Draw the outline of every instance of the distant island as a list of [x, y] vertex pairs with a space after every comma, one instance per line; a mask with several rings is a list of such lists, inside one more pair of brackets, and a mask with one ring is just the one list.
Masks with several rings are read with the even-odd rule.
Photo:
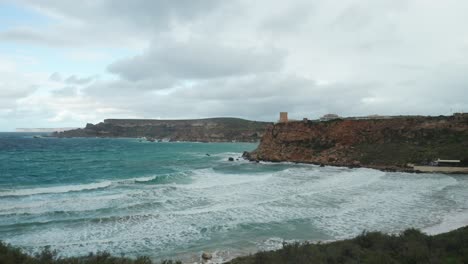
[[262, 136], [267, 126], [273, 124], [268, 122], [253, 121], [237, 118], [208, 118], [206, 119], [175, 120], [139, 119], [106, 119], [102, 122], [97, 124], [87, 124], [85, 128], [76, 129], [53, 133], [52, 136], [59, 137], [121, 137], [138, 138], [143, 137], [149, 141], [182, 141], [205, 142], [258, 142]]
[[281, 161], [352, 167], [367, 167], [385, 170], [407, 171], [468, 173], [468, 114], [460, 113], [449, 116], [374, 116], [342, 118], [336, 115], [326, 115], [318, 120], [289, 120], [286, 113], [281, 113], [279, 122], [269, 126], [265, 132], [257, 149], [249, 153], [244, 153], [244, 157], [252, 161], [262, 161], [281, 162]]

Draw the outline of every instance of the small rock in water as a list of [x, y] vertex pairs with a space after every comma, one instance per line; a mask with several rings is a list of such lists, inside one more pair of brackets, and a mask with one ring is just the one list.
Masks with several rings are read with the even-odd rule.
[[233, 157], [229, 157], [228, 160], [229, 161], [234, 161], [234, 158]]
[[201, 257], [203, 258], [201, 259], [208, 260], [212, 259], [212, 255], [211, 253], [203, 252]]

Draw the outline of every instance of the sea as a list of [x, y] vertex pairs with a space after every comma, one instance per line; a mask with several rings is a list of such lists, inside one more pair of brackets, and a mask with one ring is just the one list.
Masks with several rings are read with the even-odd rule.
[[396, 233], [408, 228], [418, 228], [429, 234], [445, 232], [468, 224], [468, 175], [416, 174], [382, 171], [364, 168], [326, 167], [287, 163], [247, 162], [240, 157], [243, 151], [252, 151], [258, 144], [248, 143], [219, 143], [151, 142], [133, 138], [62, 138], [40, 137], [25, 133], [0, 133], [0, 240], [33, 253], [48, 247], [59, 252], [60, 256], [82, 256], [90, 252], [107, 251], [115, 255], [133, 257], [145, 255], [157, 260], [178, 259], [192, 263], [198, 261], [202, 252], [211, 252], [219, 262], [241, 255], [281, 248], [283, 244], [298, 241], [329, 241], [350, 238], [367, 231], [378, 231]]

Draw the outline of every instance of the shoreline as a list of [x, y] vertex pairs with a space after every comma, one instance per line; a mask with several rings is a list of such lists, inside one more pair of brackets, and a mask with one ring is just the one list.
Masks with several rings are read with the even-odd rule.
[[[456, 220], [451, 217], [447, 215], [442, 222], [429, 227], [421, 228], [414, 228], [429, 236], [434, 236], [446, 234], [451, 232], [468, 226], [468, 210], [463, 212], [465, 217], [460, 220]], [[232, 262], [230, 261], [240, 258], [248, 257], [257, 253], [264, 252], [260, 250], [255, 252], [250, 252], [247, 254], [243, 254], [231, 256], [225, 259], [217, 259], [216, 262], [208, 261], [210, 262], [182, 262], [187, 264], [191, 263], [196, 264], [227, 264]], [[291, 243], [299, 242], [300, 244], [307, 243], [315, 245], [319, 244], [324, 245], [336, 242], [341, 242], [356, 238], [356, 236], [349, 238], [345, 239], [320, 240], [314, 240], [296, 241]], [[403, 233], [406, 229], [399, 232], [382, 232], [383, 234], [390, 235], [394, 234], [399, 234]], [[271, 250], [264, 251], [265, 252], [274, 252], [283, 249], [283, 247]], [[449, 222], [455, 225], [448, 226]], [[217, 251], [213, 251], [215, 257]], [[381, 232], [380, 230], [375, 232]]]
[[[212, 254], [213, 259], [204, 261], [201, 257], [203, 252], [199, 252], [188, 255], [184, 258], [183, 257], [179, 259], [184, 264], [227, 264], [236, 259], [252, 256], [260, 252], [274, 252], [282, 250], [285, 247], [281, 246], [281, 247], [269, 250], [250, 250], [248, 249], [237, 252], [232, 252], [228, 249], [215, 249], [211, 251], [205, 251], [208, 253]], [[451, 214], [447, 215], [442, 222], [428, 227], [420, 228], [414, 228], [429, 236], [434, 236], [446, 234], [464, 227], [468, 227], [468, 209], [462, 212], [464, 216], [463, 219], [456, 220]], [[297, 240], [285, 241], [287, 245], [297, 243], [303, 244], [305, 243], [315, 245], [326, 245], [331, 243], [347, 241], [348, 240], [355, 239], [357, 236], [343, 239], [319, 240]], [[386, 235], [397, 235], [402, 233], [409, 228], [396, 232], [370, 231], [373, 232], [380, 232]]]
[[[386, 232], [375, 230], [369, 232], [380, 232], [387, 235], [398, 235], [409, 229], [416, 229], [429, 236], [433, 236], [446, 234], [461, 228], [468, 227], [468, 209], [456, 212], [450, 212], [443, 217], [442, 221], [433, 225], [424, 227], [414, 227], [395, 232]], [[188, 255], [186, 255], [186, 258], [181, 258], [182, 263], [187, 264], [222, 264], [231, 263], [233, 259], [248, 257], [260, 252], [274, 252], [283, 249], [283, 245], [272, 249], [265, 250], [249, 247], [234, 253], [228, 249], [214, 249], [206, 252], [212, 253], [213, 259], [209, 261], [203, 261], [200, 255], [204, 252], [199, 252]], [[282, 240], [287, 244], [302, 243], [307, 243], [315, 245], [319, 244], [324, 245], [336, 242], [340, 242], [356, 238], [357, 236], [341, 239], [317, 240]]]
[[337, 167], [344, 167], [352, 169], [355, 168], [364, 168], [373, 169], [385, 172], [395, 172], [424, 174], [431, 173], [447, 174], [462, 175], [468, 175], [467, 167], [460, 167], [463, 169], [460, 171], [426, 171], [416, 170], [409, 167], [402, 167], [391, 165], [366, 165], [358, 164], [360, 165], [352, 164], [330, 163], [324, 163], [309, 161], [284, 160], [279, 161], [277, 160], [268, 160], [253, 158], [249, 152], [246, 151], [242, 154], [242, 158], [250, 162], [260, 162], [281, 163], [304, 164], [316, 165], [322, 167], [326, 166]]
[[446, 233], [463, 227], [468, 226], [468, 209], [465, 210], [457, 212], [452, 212], [444, 216], [443, 220], [440, 223], [420, 229], [423, 232], [429, 235], [436, 235]]
[[[143, 140], [142, 142], [157, 143], [247, 143], [258, 144], [261, 142], [259, 141], [250, 141], [234, 140], [236, 141], [230, 140], [221, 140], [217, 141], [209, 140], [205, 141], [187, 140], [176, 140], [164, 141], [152, 142], [147, 140]], [[100, 139], [139, 139], [143, 137], [136, 137], [114, 136], [64, 136], [48, 135], [44, 138], [49, 138], [70, 139], [93, 139], [91, 138]], [[15, 133], [22, 133], [20, 132], [12, 132]]]

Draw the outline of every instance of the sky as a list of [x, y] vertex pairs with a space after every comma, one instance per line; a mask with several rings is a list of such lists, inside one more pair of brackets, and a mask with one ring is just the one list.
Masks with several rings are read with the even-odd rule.
[[231, 116], [254, 120], [277, 121], [280, 111], [289, 112], [290, 118], [317, 118], [330, 112], [343, 116], [386, 115], [445, 115], [468, 110], [468, 0], [300, 0], [282, 1], [260, 0], [151, 0], [0, 0], [0, 131], [12, 131], [18, 127], [82, 127], [87, 123], [97, 123], [106, 118], [146, 118], [179, 119]]

